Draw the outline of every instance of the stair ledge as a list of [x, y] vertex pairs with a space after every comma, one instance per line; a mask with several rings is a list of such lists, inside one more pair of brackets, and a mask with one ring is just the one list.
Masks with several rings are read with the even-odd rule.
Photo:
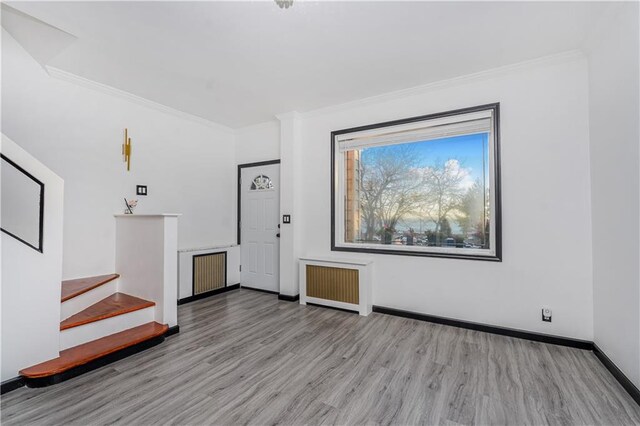
[[60, 331], [102, 320], [108, 318], [155, 306], [154, 302], [132, 296], [122, 293], [115, 293], [108, 297], [64, 320], [60, 324]]
[[107, 275], [94, 276], [62, 281], [61, 290], [61, 302], [64, 302], [109, 282], [120, 277], [120, 274], [109, 274]]
[[168, 326], [160, 324], [156, 322], [151, 322], [146, 324], [117, 333], [80, 345], [61, 351], [59, 357], [27, 368], [19, 372], [20, 375], [28, 379], [34, 379], [48, 377], [63, 373], [74, 368], [87, 364], [98, 359], [154, 338], [164, 335], [168, 330]]

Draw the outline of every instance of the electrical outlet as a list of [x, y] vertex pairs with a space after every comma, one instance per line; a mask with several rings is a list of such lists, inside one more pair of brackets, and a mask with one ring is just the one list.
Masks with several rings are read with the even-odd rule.
[[145, 185], [137, 185], [136, 188], [136, 195], [146, 196], [147, 194], [147, 186]]
[[542, 308], [542, 321], [545, 322], [552, 322], [552, 312], [550, 308]]

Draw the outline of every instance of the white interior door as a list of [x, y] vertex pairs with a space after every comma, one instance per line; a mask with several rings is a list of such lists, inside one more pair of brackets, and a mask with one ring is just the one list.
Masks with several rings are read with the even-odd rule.
[[279, 184], [280, 172], [280, 164], [267, 165], [241, 168], [241, 177], [240, 205], [241, 213], [241, 285], [248, 287], [277, 292], [279, 291], [279, 244], [280, 188]]

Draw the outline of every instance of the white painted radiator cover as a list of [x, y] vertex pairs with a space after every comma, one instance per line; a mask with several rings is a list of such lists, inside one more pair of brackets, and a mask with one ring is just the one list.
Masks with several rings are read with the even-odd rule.
[[192, 282], [193, 278], [192, 261], [194, 255], [214, 253], [226, 252], [227, 270], [227, 286], [235, 285], [240, 283], [240, 247], [236, 244], [228, 244], [224, 245], [214, 245], [207, 247], [190, 248], [178, 250], [178, 298], [183, 299], [193, 295]]
[[[317, 257], [303, 257], [299, 259], [300, 304], [305, 305], [311, 303], [344, 309], [356, 311], [363, 316], [368, 316], [372, 311], [372, 278], [373, 262], [369, 260], [359, 259], [348, 259], [335, 257], [319, 256]], [[340, 268], [355, 269], [359, 270], [359, 304], [354, 304], [311, 297], [306, 294], [306, 265], [313, 265]]]

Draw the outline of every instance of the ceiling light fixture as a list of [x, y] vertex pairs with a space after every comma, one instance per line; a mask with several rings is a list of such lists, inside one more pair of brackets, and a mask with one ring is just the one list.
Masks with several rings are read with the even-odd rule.
[[277, 5], [282, 9], [288, 9], [288, 8], [293, 6], [293, 0], [274, 0]]

